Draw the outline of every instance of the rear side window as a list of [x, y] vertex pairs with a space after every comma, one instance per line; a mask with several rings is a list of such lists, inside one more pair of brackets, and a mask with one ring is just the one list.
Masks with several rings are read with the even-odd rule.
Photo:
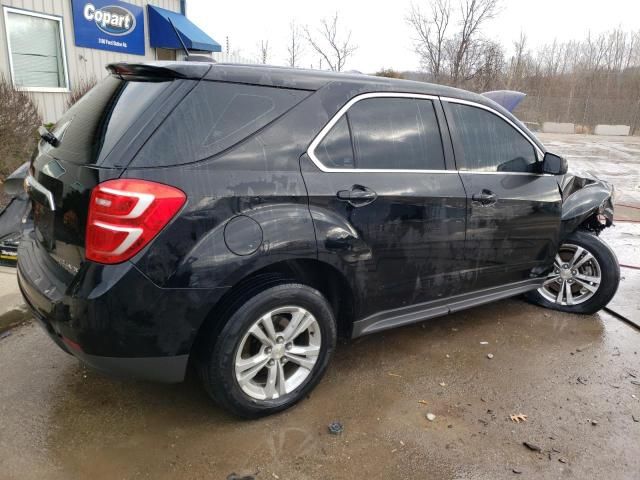
[[432, 101], [407, 98], [372, 98], [359, 101], [347, 112], [352, 130], [357, 167], [363, 169], [424, 169], [433, 170], [444, 169], [444, 160], [441, 139]]
[[127, 81], [109, 75], [85, 95], [65, 113], [53, 128], [53, 133], [62, 141], [56, 149], [43, 143], [44, 148], [53, 156], [77, 164], [100, 164], [122, 136], [169, 85], [172, 81], [153, 82]]
[[[347, 169], [386, 170], [441, 170], [445, 169], [443, 149], [438, 122], [432, 101], [420, 99], [392, 97], [362, 99], [351, 106], [320, 143], [314, 152], [320, 161], [328, 168]], [[352, 143], [348, 142], [350, 136]]]
[[450, 109], [453, 114], [455, 126], [462, 152], [456, 150], [456, 162], [460, 170], [500, 172], [527, 172], [532, 173], [536, 171], [535, 166], [537, 159], [534, 147], [521, 133], [497, 115], [483, 109], [467, 105], [450, 103]]
[[219, 82], [202, 81], [194, 89], [169, 116], [152, 136], [134, 160], [133, 165], [139, 167], [179, 165], [193, 162], [211, 157], [231, 147], [245, 139], [277, 118], [310, 94], [306, 91]]

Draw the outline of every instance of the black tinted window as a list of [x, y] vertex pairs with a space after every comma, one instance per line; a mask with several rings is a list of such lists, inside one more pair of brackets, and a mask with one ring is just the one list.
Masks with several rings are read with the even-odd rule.
[[228, 83], [203, 81], [186, 97], [155, 133], [139, 153], [133, 164], [137, 166], [173, 165], [193, 162], [213, 156], [245, 139], [284, 113], [308, 95], [307, 91]]
[[444, 158], [439, 129], [432, 101], [407, 98], [370, 98], [358, 102], [351, 107], [347, 113], [352, 130], [357, 169], [422, 169], [439, 170], [444, 169]]
[[352, 146], [350, 134], [346, 116], [342, 116], [340, 119], [332, 128], [315, 150], [315, 153], [319, 160], [328, 168], [354, 168], [354, 163]]
[[78, 164], [99, 164], [108, 154], [122, 136], [172, 81], [156, 82], [126, 81], [110, 76], [103, 80], [85, 95], [67, 111], [55, 125], [53, 132], [61, 141], [60, 146], [54, 149], [45, 143], [43, 148], [50, 148], [53, 156]]
[[535, 150], [531, 143], [527, 140], [514, 128], [501, 118], [494, 114], [483, 109], [465, 105], [451, 103], [450, 108], [453, 113], [455, 125], [463, 152], [456, 151], [456, 160], [460, 170], [485, 171], [524, 172], [534, 172], [536, 160]]

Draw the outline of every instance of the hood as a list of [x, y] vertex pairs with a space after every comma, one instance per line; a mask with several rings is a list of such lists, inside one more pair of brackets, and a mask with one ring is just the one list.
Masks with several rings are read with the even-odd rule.
[[603, 229], [613, 224], [614, 209], [613, 202], [614, 189], [612, 185], [587, 173], [570, 172], [563, 176], [559, 183], [562, 196], [562, 225], [561, 238], [581, 226], [597, 233]]
[[526, 94], [521, 92], [506, 90], [501, 90], [497, 91], [493, 91], [487, 92], [482, 93], [482, 95], [492, 100], [507, 110], [512, 113], [513, 111], [519, 104], [524, 98]]
[[586, 188], [596, 188], [602, 191], [607, 191], [612, 197], [613, 195], [614, 187], [606, 181], [602, 180], [590, 173], [585, 171], [577, 171], [573, 172], [569, 172], [562, 177], [559, 184], [563, 199], [565, 199], [577, 191]]

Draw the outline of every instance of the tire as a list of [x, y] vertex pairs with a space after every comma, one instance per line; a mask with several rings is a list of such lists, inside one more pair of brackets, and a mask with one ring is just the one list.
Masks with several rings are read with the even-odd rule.
[[[548, 276], [544, 286], [537, 290], [528, 293], [527, 298], [534, 303], [552, 309], [570, 313], [593, 314], [606, 306], [616, 293], [620, 278], [620, 268], [616, 255], [607, 244], [594, 234], [581, 230], [573, 233], [565, 239], [558, 253], [563, 263], [558, 264], [558, 255], [554, 264], [554, 269]], [[567, 286], [571, 292], [571, 299], [567, 294]], [[587, 253], [591, 255], [595, 261], [587, 258]], [[577, 252], [581, 252], [577, 258], [573, 258]], [[577, 265], [578, 269], [571, 268], [573, 264]], [[558, 297], [553, 298], [556, 294], [561, 297], [559, 302]], [[587, 278], [595, 281], [585, 282]], [[562, 294], [560, 284], [564, 287]], [[562, 268], [569, 265], [569, 269]], [[598, 275], [600, 280], [596, 282]]]
[[[236, 415], [247, 418], [257, 418], [287, 409], [307, 395], [320, 380], [326, 370], [336, 344], [336, 323], [330, 305], [320, 292], [306, 285], [284, 281], [277, 286], [267, 285], [264, 289], [255, 288], [243, 298], [239, 298], [229, 310], [223, 328], [216, 334], [210, 337], [199, 363], [200, 375], [206, 390], [216, 402]], [[299, 333], [292, 326], [297, 325], [301, 327], [308, 324], [309, 328]], [[270, 321], [273, 328], [270, 334], [265, 322]], [[287, 326], [294, 336], [289, 338]], [[304, 350], [312, 353], [297, 355]], [[296, 362], [304, 363], [308, 368], [303, 367]], [[265, 358], [267, 363], [260, 368]]]

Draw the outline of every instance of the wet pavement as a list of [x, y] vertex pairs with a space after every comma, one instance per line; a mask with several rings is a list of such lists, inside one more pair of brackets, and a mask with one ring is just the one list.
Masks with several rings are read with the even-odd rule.
[[570, 171], [586, 171], [613, 184], [616, 189], [616, 203], [640, 206], [640, 137], [620, 137], [537, 133], [536, 134], [549, 150], [566, 157], [568, 161]]
[[[307, 399], [288, 412], [257, 421], [240, 421], [210, 403], [196, 381], [170, 386], [112, 380], [90, 371], [58, 349], [35, 324], [21, 327], [0, 342], [0, 478], [31, 479], [195, 478], [224, 479], [231, 473], [255, 475], [256, 479], [408, 478], [512, 478], [514, 468], [527, 478], [636, 478], [640, 468], [640, 422], [640, 377], [639, 332], [605, 313], [585, 317], [556, 313], [516, 300], [509, 300], [362, 339], [339, 348], [326, 377]], [[342, 435], [330, 436], [327, 425], [336, 419], [345, 425]], [[513, 423], [508, 417], [513, 414], [527, 414], [527, 422]], [[530, 451], [522, 443], [526, 441], [541, 447], [541, 452]], [[424, 417], [428, 412], [437, 415], [432, 423]]]
[[[255, 421], [238, 420], [212, 404], [195, 379], [171, 386], [110, 379], [81, 367], [78, 361], [59, 350], [36, 325], [26, 324], [0, 336], [0, 479], [225, 479], [250, 475], [258, 479], [411, 478], [432, 479], [571, 478], [636, 479], [640, 470], [640, 331], [603, 311], [590, 317], [562, 314], [511, 299], [340, 345], [324, 379], [305, 401], [285, 413]], [[628, 149], [640, 149], [640, 141], [605, 140], [615, 145], [604, 148], [584, 143], [584, 136], [554, 136], [558, 153], [606, 150], [604, 176], [614, 181], [626, 204], [640, 206], [635, 190], [640, 158], [625, 156]], [[605, 239], [612, 244], [622, 264], [639, 265], [640, 215], [634, 207], [624, 211], [630, 220], [604, 232]], [[640, 321], [640, 270], [623, 267], [621, 289], [611, 305]], [[343, 422], [344, 433], [330, 436], [327, 426], [334, 421]], [[527, 422], [514, 423], [509, 416], [526, 414]], [[524, 441], [540, 448], [539, 453], [524, 446]], [[435, 415], [433, 422], [426, 419], [427, 412]], [[573, 168], [581, 163], [570, 159]]]

